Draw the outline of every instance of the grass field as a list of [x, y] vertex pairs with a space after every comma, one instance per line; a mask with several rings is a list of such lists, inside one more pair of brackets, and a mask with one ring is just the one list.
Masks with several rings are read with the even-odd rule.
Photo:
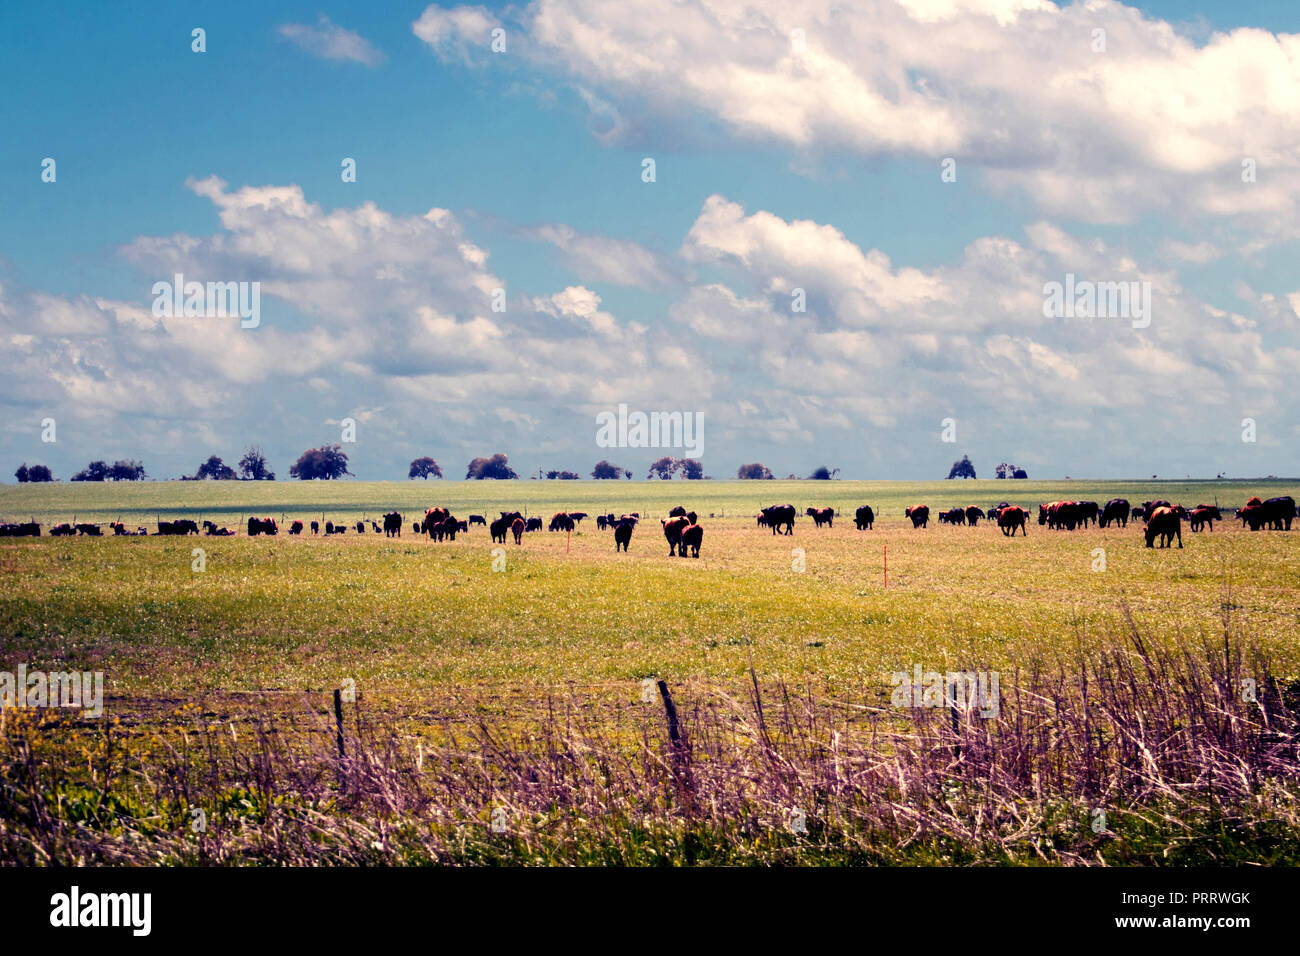
[[[646, 678], [664, 679], [696, 734], [696, 756], [712, 767], [781, 752], [791, 765], [853, 735], [861, 752], [901, 761], [904, 750], [948, 729], [921, 724], [881, 745], [859, 737], [898, 730], [898, 715], [884, 714], [894, 671], [1000, 671], [1004, 686], [1062, 687], [1058, 711], [1079, 685], [1132, 665], [1145, 694], [1197, 690], [1187, 715], [1166, 700], [1172, 735], [1184, 734], [1208, 687], [1217, 687], [1216, 714], [1243, 675], [1285, 689], [1300, 675], [1300, 533], [1247, 532], [1229, 518], [1211, 533], [1184, 533], [1184, 549], [1146, 550], [1139, 528], [1053, 532], [1032, 523], [1027, 537], [1008, 539], [991, 526], [912, 529], [901, 513], [908, 503], [948, 506], [1122, 497], [1238, 507], [1250, 494], [1300, 496], [1300, 482], [517, 482], [503, 483], [165, 483], [0, 487], [0, 515], [9, 520], [124, 522], [153, 529], [155, 518], [196, 517], [235, 527], [249, 514], [353, 523], [395, 509], [405, 513], [404, 536], [229, 538], [0, 539], [0, 668], [104, 671], [107, 721], [51, 713], [29, 726], [11, 711], [5, 743], [4, 855], [34, 862], [82, 857], [141, 862], [109, 840], [116, 825], [173, 860], [264, 858], [245, 821], [229, 829], [221, 851], [192, 842], [179, 812], [198, 797], [157, 790], [158, 769], [194, 739], [209, 738], [207, 759], [229, 777], [204, 798], [215, 807], [234, 783], [250, 788], [240, 748], [278, 739], [288, 760], [326, 767], [330, 692], [351, 680], [360, 692], [354, 748], [372, 742], [371, 769], [418, 744], [419, 761], [441, 766], [458, 811], [445, 799], [404, 814], [340, 806], [324, 784], [291, 787], [281, 765], [276, 793], [334, 821], [321, 860], [358, 859], [340, 833], [385, 818], [423, 820], [422, 838], [376, 854], [375, 862], [450, 860], [558, 861], [901, 862], [1090, 861], [1078, 847], [1047, 854], [1032, 840], [995, 835], [992, 844], [942, 831], [891, 857], [912, 802], [895, 793], [889, 816], [853, 816], [819, 845], [753, 842], [745, 811], [701, 822], [682, 795], [678, 763], [635, 845], [570, 821], [561, 841], [540, 824], [522, 844], [458, 844], [434, 823], [443, 814], [487, 822], [493, 794], [508, 790], [516, 804], [539, 785], [519, 767], [559, 748], [649, 756], [665, 729], [658, 693], [645, 703]], [[409, 524], [435, 503], [462, 517], [513, 508], [547, 516], [559, 509], [591, 512], [572, 537], [540, 531], [506, 546], [502, 572], [483, 527], [441, 545], [411, 535]], [[656, 521], [641, 525], [626, 556], [593, 524], [596, 513], [638, 511], [658, 518], [678, 503], [697, 511], [706, 534], [700, 560], [670, 558]], [[1300, 859], [1292, 842], [1198, 827], [1194, 862], [1221, 862], [1222, 845], [1246, 845], [1246, 859]], [[791, 538], [754, 527], [759, 505], [835, 506], [843, 516], [828, 530], [800, 518]], [[1122, 800], [1142, 803], [1130, 848], [1171, 839], [1154, 808], [1189, 796], [1171, 784]], [[1036, 796], [1043, 826], [1066, 804], [1081, 813], [1091, 770], [1061, 771], [1060, 791]], [[1292, 790], [1261, 811], [1247, 787], [1250, 826], [1292, 821]], [[1145, 728], [1158, 718], [1142, 710], [1136, 690], [1106, 704], [1118, 728], [1122, 710]], [[775, 695], [786, 721], [778, 734], [753, 717], [764, 695]], [[874, 531], [855, 531], [851, 513], [866, 502], [879, 514]], [[125, 811], [69, 811], [71, 793], [101, 809], [112, 793]], [[493, 777], [478, 804], [453, 783]], [[554, 790], [536, 813], [548, 820], [568, 797]], [[1043, 716], [1017, 695], [1013, 712], [1025, 716]], [[76, 819], [99, 837], [69, 836]], [[194, 548], [203, 548], [205, 571], [194, 571]], [[258, 809], [263, 832], [275, 800]], [[721, 724], [718, 706], [740, 708]]]

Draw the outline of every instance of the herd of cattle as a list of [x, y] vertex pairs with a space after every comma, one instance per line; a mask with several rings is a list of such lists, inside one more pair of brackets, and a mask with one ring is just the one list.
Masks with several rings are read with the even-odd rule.
[[[1181, 549], [1183, 522], [1195, 533], [1224, 519], [1219, 506], [1202, 504], [1190, 509], [1159, 498], [1133, 507], [1127, 499], [1115, 498], [1101, 505], [1093, 501], [1056, 501], [1038, 505], [1038, 524], [1051, 529], [1071, 531], [1092, 526], [1126, 528], [1130, 519], [1146, 521], [1143, 527], [1147, 548], [1158, 538], [1165, 549], [1176, 539]], [[525, 518], [519, 511], [502, 511], [495, 521], [476, 514], [462, 520], [443, 507], [433, 507], [411, 526], [413, 532], [439, 542], [452, 541], [475, 525], [487, 526], [493, 543], [505, 543], [509, 534], [521, 546], [525, 534], [544, 529], [541, 517]], [[986, 510], [976, 506], [950, 508], [937, 514], [940, 524], [975, 526], [983, 519], [997, 524], [1004, 536], [1026, 535], [1031, 513], [1026, 508], [1002, 502]], [[1253, 496], [1233, 515], [1252, 530], [1289, 530], [1297, 512], [1296, 501], [1288, 495], [1263, 500]], [[695, 513], [678, 505], [660, 523], [672, 556], [699, 558], [704, 533]], [[351, 523], [323, 521], [325, 535], [345, 534], [352, 526], [361, 535], [369, 524], [375, 533], [400, 537], [404, 526], [403, 515], [394, 511], [383, 515], [382, 525], [373, 519]], [[636, 512], [616, 516], [612, 513], [596, 516], [598, 530], [612, 530], [616, 550], [626, 552], [641, 515]], [[792, 504], [765, 506], [756, 517], [758, 527], [770, 528], [772, 534], [793, 535], [797, 510]], [[191, 519], [158, 520], [156, 535], [199, 535], [200, 525]], [[101, 524], [63, 522], [50, 530], [52, 536], [102, 536]], [[584, 512], [556, 512], [547, 526], [550, 532], [571, 532], [589, 515]], [[34, 522], [0, 524], [0, 537], [41, 536], [41, 524]], [[248, 517], [247, 535], [278, 535], [280, 525], [271, 517]], [[903, 512], [915, 528], [927, 528], [932, 514], [928, 505], [913, 505]], [[835, 509], [808, 507], [805, 512], [817, 528], [834, 526]], [[863, 504], [853, 515], [857, 530], [872, 530], [877, 515], [872, 507]], [[286, 529], [289, 535], [321, 534], [322, 522], [293, 520]], [[145, 528], [128, 529], [121, 521], [108, 524], [115, 536], [148, 535]], [[231, 536], [236, 532], [204, 520], [201, 531], [207, 536]]]
[[[1115, 498], [1102, 505], [1094, 501], [1056, 501], [1038, 505], [1038, 523], [1051, 529], [1072, 531], [1078, 528], [1115, 526], [1126, 528], [1129, 520], [1146, 520], [1143, 529], [1147, 547], [1153, 547], [1157, 537], [1167, 549], [1175, 539], [1182, 548], [1181, 529], [1184, 521], [1194, 533], [1206, 528], [1213, 532], [1213, 522], [1223, 520], [1219, 506], [1201, 504], [1192, 509], [1161, 499], [1147, 501], [1133, 507], [1127, 499]], [[1026, 535], [1031, 512], [1027, 509], [1004, 501], [986, 510], [976, 506], [956, 507], [937, 513], [939, 523], [975, 526], [982, 520], [996, 522], [1004, 536]], [[1253, 496], [1234, 515], [1250, 530], [1290, 530], [1292, 521], [1298, 514], [1295, 500], [1288, 495], [1263, 500]], [[773, 534], [792, 535], [797, 511], [792, 504], [764, 507], [757, 517], [757, 526], [770, 528]], [[910, 520], [914, 529], [928, 527], [932, 511], [927, 505], [913, 505], [905, 509], [904, 516]], [[834, 509], [808, 507], [804, 513], [813, 519], [816, 527], [833, 527]], [[856, 508], [855, 524], [859, 531], [873, 528], [876, 513], [869, 505]]]

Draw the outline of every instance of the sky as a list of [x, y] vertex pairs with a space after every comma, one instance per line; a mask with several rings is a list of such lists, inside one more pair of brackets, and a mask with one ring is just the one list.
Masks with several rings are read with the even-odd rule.
[[[697, 457], [715, 479], [759, 461], [780, 477], [830, 466], [844, 479], [938, 479], [964, 454], [983, 478], [1008, 461], [1037, 478], [1300, 476], [1300, 275], [1300, 8], [1293, 3], [1052, 3], [1033, 0], [784, 0], [780, 2], [543, 0], [515, 5], [224, 3], [0, 5], [0, 332], [7, 362], [0, 380], [0, 481], [22, 464], [46, 463], [63, 480], [92, 460], [140, 459], [158, 480], [190, 474], [212, 453], [232, 463], [257, 443], [281, 478], [304, 449], [341, 441], [357, 479], [404, 480], [411, 459], [431, 455], [455, 479], [475, 457], [504, 452], [521, 476], [555, 468], [587, 474], [604, 458], [642, 478], [658, 456]], [[606, 447], [597, 416], [619, 409], [692, 415], [702, 440], [693, 448]], [[180, 273], [188, 283], [245, 283], [259, 295], [257, 316], [164, 314], [157, 289]]]

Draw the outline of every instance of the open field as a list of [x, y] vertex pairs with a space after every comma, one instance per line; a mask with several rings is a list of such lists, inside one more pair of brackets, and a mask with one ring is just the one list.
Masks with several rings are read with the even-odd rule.
[[[0, 517], [43, 521], [117, 521], [154, 528], [154, 518], [196, 517], [235, 527], [249, 514], [351, 522], [395, 508], [406, 516], [401, 540], [373, 534], [311, 537], [3, 539], [0, 544], [0, 669], [104, 671], [107, 721], [50, 715], [43, 731], [11, 714], [3, 773], [50, 789], [47, 815], [70, 793], [129, 791], [143, 810], [156, 807], [141, 796], [148, 760], [174, 759], [176, 748], [215, 733], [229, 751], [229, 786], [251, 787], [234, 751], [276, 726], [271, 739], [328, 760], [330, 691], [351, 680], [359, 690], [356, 742], [419, 749], [450, 781], [507, 767], [513, 775], [541, 740], [584, 740], [589, 752], [640, 753], [665, 732], [658, 693], [643, 703], [647, 677], [665, 680], [714, 767], [751, 758], [767, 730], [726, 745], [727, 735], [752, 724], [751, 693], [776, 695], [787, 724], [765, 747], [802, 747], [825, 731], [846, 741], [899, 729], [899, 716], [888, 712], [891, 673], [914, 670], [1001, 672], [1006, 715], [1012, 686], [1069, 688], [1140, 659], [1135, 681], [1160, 694], [1216, 686], [1218, 714], [1244, 678], [1286, 688], [1300, 675], [1300, 532], [1247, 532], [1229, 518], [1212, 532], [1184, 533], [1184, 549], [1147, 550], [1138, 526], [1058, 533], [1031, 523], [1028, 536], [1008, 540], [993, 526], [911, 528], [901, 514], [907, 504], [990, 506], [1003, 499], [1026, 506], [1062, 497], [1240, 504], [1250, 495], [1299, 494], [1300, 482], [939, 482], [924, 484], [836, 482], [519, 482], [504, 483], [162, 483], [0, 488]], [[572, 537], [540, 531], [505, 546], [505, 569], [497, 573], [484, 527], [440, 545], [412, 535], [409, 524], [435, 503], [462, 517], [513, 508], [547, 516], [559, 508], [591, 512]], [[679, 503], [697, 511], [706, 533], [700, 560], [671, 558], [654, 518], [634, 533], [630, 554], [615, 554], [611, 533], [594, 527], [597, 512], [637, 510], [657, 518]], [[691, 858], [759, 862], [806, 858], [887, 862], [898, 839], [875, 817], [852, 850], [800, 847], [735, 855], [735, 834]], [[110, 860], [115, 852], [49, 836], [59, 825], [33, 823], [34, 803], [7, 804], [6, 857], [64, 859], [74, 851]], [[789, 501], [798, 507], [835, 505], [844, 515], [828, 530], [801, 517], [791, 538], [754, 527], [758, 506]], [[959, 845], [972, 861], [1041, 857], [1032, 841], [989, 847], [946, 834], [953, 846], [916, 845], [897, 859], [943, 860]], [[182, 815], [152, 832], [164, 859], [193, 859]], [[410, 858], [523, 861], [518, 848], [448, 850], [440, 843]], [[1043, 804], [1043, 820], [1085, 796], [1062, 771], [1062, 789]], [[629, 862], [635, 855], [606, 832], [591, 857]], [[347, 817], [323, 789], [308, 801], [301, 786], [292, 793], [332, 819]], [[656, 799], [662, 825], [681, 838], [680, 804]], [[485, 821], [499, 780], [460, 809]], [[875, 531], [855, 531], [851, 511], [866, 502], [879, 514]], [[484, 736], [513, 740], [515, 757], [484, 758]], [[576, 823], [560, 849], [542, 839], [547, 860], [574, 859]], [[1271, 837], [1243, 855], [1295, 854]], [[1141, 797], [1176, 803], [1182, 792], [1172, 785]], [[1134, 695], [1109, 706], [1146, 718]], [[1191, 711], [1173, 719], [1171, 734], [1187, 733]], [[193, 571], [194, 548], [205, 549], [206, 570]], [[1017, 696], [1013, 711], [1027, 718], [1036, 712]], [[718, 700], [739, 712], [719, 724]], [[881, 752], [897, 756], [906, 748], [896, 740]]]

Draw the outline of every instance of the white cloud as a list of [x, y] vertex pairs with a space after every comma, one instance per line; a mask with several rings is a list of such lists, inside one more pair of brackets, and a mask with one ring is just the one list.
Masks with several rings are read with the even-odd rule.
[[324, 59], [357, 62], [370, 67], [376, 67], [384, 62], [385, 55], [367, 40], [358, 34], [332, 23], [328, 17], [322, 14], [317, 25], [290, 23], [280, 25], [277, 29], [278, 34], [313, 56]]
[[[959, 169], [983, 170], [993, 188], [1025, 192], [1048, 214], [1099, 223], [1129, 223], [1151, 208], [1239, 219], [1274, 236], [1296, 236], [1300, 185], [1300, 37], [1247, 28], [1212, 34], [1199, 45], [1169, 25], [1111, 0], [1068, 5], [1016, 0], [868, 0], [848, 5], [806, 0], [758, 6], [741, 0], [707, 0], [675, 7], [668, 17], [653, 0], [535, 0], [517, 15], [522, 54], [541, 69], [566, 77], [596, 111], [616, 118], [600, 135], [615, 139], [636, 115], [678, 125], [684, 109], [718, 121], [738, 137], [783, 143], [799, 152], [829, 150], [907, 156], [936, 167], [943, 156], [957, 158]], [[427, 8], [415, 30], [435, 51], [480, 41], [490, 17], [479, 7]], [[1256, 182], [1241, 181], [1245, 158], [1257, 164]], [[1105, 30], [1105, 52], [1094, 52], [1094, 29]]]

